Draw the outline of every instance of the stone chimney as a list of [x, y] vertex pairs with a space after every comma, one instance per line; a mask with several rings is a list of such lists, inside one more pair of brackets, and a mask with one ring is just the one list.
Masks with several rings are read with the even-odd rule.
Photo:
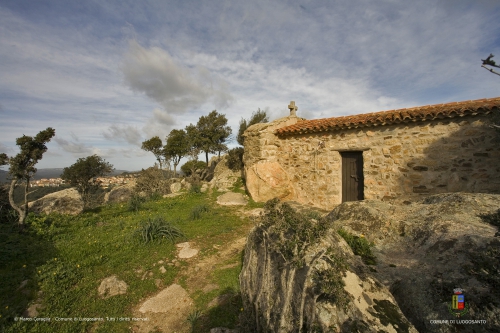
[[295, 101], [291, 101], [289, 105], [288, 106], [289, 110], [290, 108], [290, 116], [296, 117], [296, 113], [298, 109], [299, 108], [295, 105]]

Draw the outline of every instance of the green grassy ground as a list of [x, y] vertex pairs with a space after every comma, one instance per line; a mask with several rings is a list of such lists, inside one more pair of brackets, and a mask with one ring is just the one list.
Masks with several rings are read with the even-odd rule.
[[[167, 272], [163, 275], [153, 268], [159, 260], [169, 261], [175, 257], [175, 244], [166, 241], [143, 243], [136, 233], [143, 220], [160, 216], [182, 231], [185, 236], [183, 240], [194, 240], [200, 249], [200, 258], [214, 253], [214, 244], [225, 245], [229, 240], [245, 236], [252, 224], [248, 219], [241, 219], [234, 208], [217, 206], [214, 202], [218, 193], [210, 194], [185, 194], [174, 198], [151, 200], [143, 203], [138, 212], [129, 211], [127, 204], [118, 204], [101, 207], [75, 217], [58, 215], [40, 216], [29, 215], [29, 232], [19, 234], [15, 228], [4, 223], [0, 224], [0, 332], [129, 332], [130, 322], [106, 322], [106, 317], [132, 317], [132, 310], [145, 298], [159, 292], [154, 280], [159, 279], [164, 287], [175, 282], [182, 284], [184, 278], [181, 273], [186, 262], [179, 266], [166, 266]], [[193, 321], [194, 329], [202, 332], [216, 326], [233, 327], [236, 323], [241, 300], [238, 295], [238, 275], [241, 268], [241, 253], [237, 253], [219, 266], [235, 263], [233, 267], [214, 270], [208, 280], [218, 285], [219, 289], [206, 293], [198, 291], [191, 295], [202, 316]], [[103, 279], [114, 274], [129, 285], [127, 294], [101, 299], [96, 290]], [[51, 317], [51, 323], [15, 321], [38, 296], [42, 299], [43, 308], [39, 310], [39, 318]], [[228, 293], [232, 295], [229, 303], [206, 311], [206, 306], [215, 296]], [[56, 317], [104, 318], [104, 322], [55, 321]], [[200, 218], [193, 219], [193, 209], [203, 205], [209, 207], [198, 214]], [[154, 277], [142, 280], [143, 272], [154, 272]], [[260, 206], [250, 201], [247, 209]], [[20, 288], [24, 280], [26, 285]]]

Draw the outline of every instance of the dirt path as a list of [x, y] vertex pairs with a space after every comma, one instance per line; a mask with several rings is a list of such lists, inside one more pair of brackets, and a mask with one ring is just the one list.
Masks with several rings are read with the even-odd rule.
[[[241, 238], [241, 233], [227, 242], [225, 246], [214, 246], [218, 251], [214, 254], [200, 259], [199, 256], [181, 260], [188, 262], [188, 266], [179, 274], [177, 280], [180, 280], [181, 277], [185, 277], [186, 290], [176, 283], [162, 290], [146, 300], [141, 302], [134, 310], [134, 315], [138, 317], [148, 317], [148, 321], [134, 323], [132, 331], [137, 333], [162, 332], [169, 332], [186, 333], [190, 332], [190, 325], [187, 320], [188, 316], [194, 309], [194, 301], [188, 296], [199, 290], [206, 292], [220, 288], [218, 285], [211, 283], [210, 278], [212, 272], [216, 269], [235, 267], [232, 265], [217, 267], [223, 262], [229, 260], [239, 253], [244, 249], [246, 241], [246, 236]], [[196, 247], [196, 243], [190, 243], [191, 247]]]

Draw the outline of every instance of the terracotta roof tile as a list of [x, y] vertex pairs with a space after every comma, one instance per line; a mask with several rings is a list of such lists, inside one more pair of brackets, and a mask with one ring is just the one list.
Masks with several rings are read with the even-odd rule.
[[500, 97], [495, 98], [483, 99], [424, 106], [371, 113], [337, 117], [300, 121], [295, 124], [278, 129], [275, 134], [282, 135], [288, 135], [328, 131], [386, 125], [448, 118], [461, 117], [468, 115], [487, 114], [494, 108], [500, 108]]

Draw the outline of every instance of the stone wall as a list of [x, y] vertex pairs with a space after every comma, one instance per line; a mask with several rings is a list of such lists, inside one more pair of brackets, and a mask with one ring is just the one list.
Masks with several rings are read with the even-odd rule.
[[[467, 192], [500, 193], [500, 135], [487, 125], [490, 123], [487, 115], [457, 118], [328, 132], [279, 137], [273, 134], [276, 129], [296, 123], [300, 118], [290, 116], [267, 124], [258, 124], [249, 128], [245, 134], [245, 172], [250, 193], [255, 201], [263, 201], [272, 196], [273, 190], [273, 179], [264, 177], [253, 177], [253, 183], [267, 184], [268, 190], [264, 196], [255, 189], [251, 190], [252, 184], [248, 179], [258, 168], [263, 175], [266, 164], [273, 163], [275, 171], [277, 163], [284, 173], [279, 180], [274, 180], [275, 187], [291, 188], [287, 191], [277, 191], [277, 196], [287, 200], [292, 200], [326, 209], [331, 209], [342, 202], [341, 163], [341, 151], [363, 151], [364, 195], [365, 199], [413, 199], [421, 195], [448, 192]], [[324, 147], [319, 146], [320, 141], [324, 143]]]

